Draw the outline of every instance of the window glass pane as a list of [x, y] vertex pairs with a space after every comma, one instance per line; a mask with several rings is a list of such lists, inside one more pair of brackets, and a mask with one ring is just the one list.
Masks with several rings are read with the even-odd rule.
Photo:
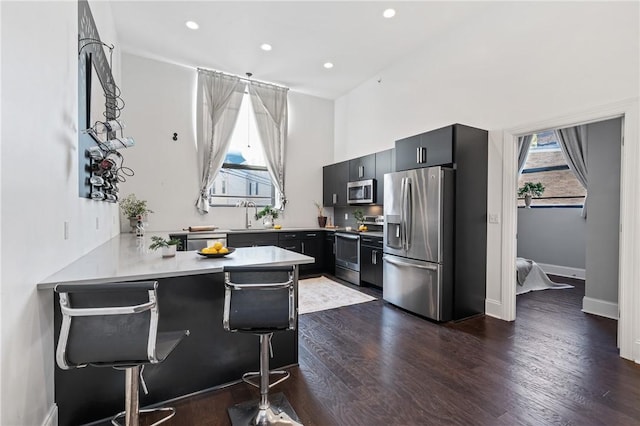
[[[519, 177], [518, 188], [522, 187], [527, 182], [540, 182], [545, 188], [543, 195], [539, 198], [533, 198], [531, 205], [535, 206], [582, 205], [587, 192], [576, 178], [573, 172], [569, 169], [559, 144], [555, 139], [555, 133], [551, 131], [546, 131], [534, 135], [527, 160], [523, 172]], [[524, 199], [518, 199], [518, 206], [525, 206]]]
[[211, 189], [210, 205], [221, 206], [234, 206], [243, 201], [252, 201], [258, 206], [274, 205], [275, 199], [275, 190], [266, 167], [262, 145], [257, 129], [255, 118], [248, 93], [243, 98], [238, 117], [231, 139], [230, 145], [223, 165]]

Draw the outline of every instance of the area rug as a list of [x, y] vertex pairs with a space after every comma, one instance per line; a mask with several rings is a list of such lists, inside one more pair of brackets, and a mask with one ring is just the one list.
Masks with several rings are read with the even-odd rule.
[[303, 314], [337, 308], [344, 306], [362, 303], [376, 300], [376, 298], [365, 294], [347, 287], [323, 276], [319, 277], [299, 280], [298, 295], [298, 313]]

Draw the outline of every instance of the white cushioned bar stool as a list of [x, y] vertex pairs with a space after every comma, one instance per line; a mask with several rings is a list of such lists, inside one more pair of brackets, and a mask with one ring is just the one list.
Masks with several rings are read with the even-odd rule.
[[[258, 334], [260, 345], [260, 371], [245, 373], [242, 378], [246, 382], [260, 389], [260, 398], [258, 402], [252, 401], [238, 404], [228, 409], [232, 425], [301, 425], [295, 412], [283, 394], [279, 393], [269, 398], [269, 389], [287, 379], [290, 373], [284, 371], [269, 371], [269, 362], [272, 336], [274, 332], [296, 329], [295, 303], [295, 267], [251, 267], [225, 267], [225, 300], [223, 326], [226, 331]], [[281, 376], [271, 384], [270, 375]], [[258, 384], [253, 379], [259, 379]]]
[[161, 363], [190, 331], [186, 330], [170, 332], [158, 332], [159, 311], [157, 297], [157, 281], [145, 282], [124, 282], [84, 285], [56, 285], [55, 290], [59, 295], [62, 318], [61, 328], [56, 351], [56, 360], [59, 367], [64, 370], [89, 366], [100, 367], [111, 367], [125, 371], [125, 410], [113, 417], [111, 421], [113, 425], [120, 425], [119, 419], [124, 418], [125, 426], [139, 426], [139, 414], [157, 411], [166, 411], [167, 415], [155, 422], [152, 426], [165, 422], [175, 415], [175, 408], [166, 407], [144, 410], [139, 410], [139, 387], [141, 381], [145, 393], [148, 393], [141, 373], [145, 364]]

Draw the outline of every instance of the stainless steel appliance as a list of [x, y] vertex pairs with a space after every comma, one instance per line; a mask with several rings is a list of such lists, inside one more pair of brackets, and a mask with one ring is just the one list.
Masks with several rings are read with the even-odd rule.
[[385, 190], [384, 215], [383, 297], [386, 301], [412, 312], [439, 321], [449, 321], [452, 317], [453, 295], [453, 265], [454, 259], [453, 246], [454, 200], [454, 170], [438, 166], [401, 172], [385, 174], [384, 179]]
[[350, 182], [348, 182], [347, 187], [347, 204], [371, 204], [375, 202], [375, 179], [369, 179], [365, 180]]
[[335, 232], [335, 274], [336, 276], [354, 284], [360, 285], [360, 237], [358, 234]]

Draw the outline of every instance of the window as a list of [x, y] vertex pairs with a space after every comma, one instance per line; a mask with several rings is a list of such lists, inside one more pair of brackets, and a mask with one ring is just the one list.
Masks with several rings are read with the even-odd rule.
[[[543, 195], [539, 198], [533, 198], [531, 206], [573, 206], [578, 207], [582, 206], [587, 192], [578, 181], [568, 165], [553, 130], [547, 130], [533, 135], [532, 141], [523, 171], [519, 178], [518, 187], [522, 187], [525, 182], [541, 182], [545, 188]], [[524, 199], [518, 199], [518, 206], [524, 206]]]
[[231, 140], [223, 165], [212, 186], [210, 192], [211, 196], [209, 201], [211, 206], [233, 206], [242, 201], [252, 201], [258, 206], [274, 205], [275, 199], [275, 189], [267, 169], [264, 157], [262, 145], [257, 129], [255, 118], [248, 93], [245, 92]]

